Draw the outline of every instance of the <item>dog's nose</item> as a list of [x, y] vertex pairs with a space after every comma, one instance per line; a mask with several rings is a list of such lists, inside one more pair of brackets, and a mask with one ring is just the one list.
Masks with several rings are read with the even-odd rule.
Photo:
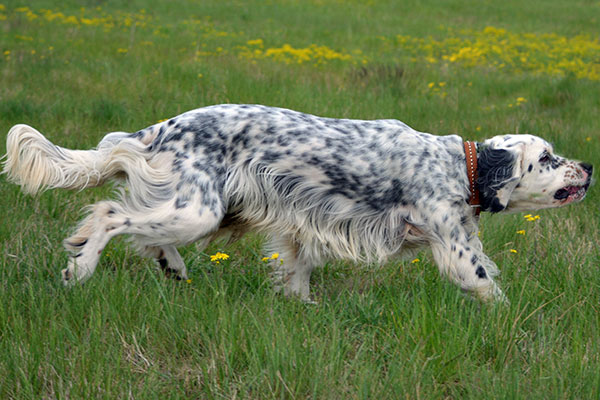
[[580, 167], [590, 176], [591, 176], [593, 171], [593, 167], [591, 164], [585, 163], [581, 162], [583, 163], [580, 163]]

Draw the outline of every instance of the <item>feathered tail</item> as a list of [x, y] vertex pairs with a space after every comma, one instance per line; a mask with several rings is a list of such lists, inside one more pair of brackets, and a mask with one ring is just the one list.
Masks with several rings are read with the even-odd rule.
[[24, 125], [16, 125], [9, 132], [7, 138], [7, 152], [3, 173], [7, 175], [8, 180], [21, 186], [24, 192], [32, 194], [51, 188], [80, 189], [101, 185], [109, 178], [113, 177], [123, 172], [128, 173], [137, 169], [137, 177], [146, 177], [150, 174], [157, 178], [156, 171], [151, 171], [147, 163], [148, 155], [145, 150], [145, 145], [129, 134], [120, 132], [108, 134], [99, 144], [97, 148], [92, 150], [71, 150], [54, 145], [39, 132], [30, 126]]

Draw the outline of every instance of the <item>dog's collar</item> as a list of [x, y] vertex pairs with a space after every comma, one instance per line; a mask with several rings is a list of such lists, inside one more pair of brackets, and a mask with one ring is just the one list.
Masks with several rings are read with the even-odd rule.
[[475, 213], [478, 217], [481, 211], [480, 196], [479, 190], [477, 187], [476, 182], [478, 177], [477, 162], [477, 146], [476, 142], [466, 141], [465, 140], [464, 144], [466, 159], [466, 166], [470, 189], [470, 194], [469, 203], [471, 207], [475, 208]]

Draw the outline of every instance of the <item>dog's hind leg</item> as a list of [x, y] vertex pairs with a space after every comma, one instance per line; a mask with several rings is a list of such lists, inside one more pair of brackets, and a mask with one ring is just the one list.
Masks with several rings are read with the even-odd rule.
[[90, 214], [82, 223], [74, 235], [65, 240], [65, 247], [73, 253], [66, 269], [62, 270], [63, 282], [69, 284], [76, 281], [83, 282], [93, 274], [103, 249], [111, 238], [120, 234], [134, 234], [138, 243], [150, 248], [160, 249], [156, 255], [160, 263], [175, 271], [179, 279], [187, 279], [187, 272], [184, 264], [175, 247], [188, 244], [210, 235], [217, 230], [223, 216], [219, 207], [205, 207], [200, 201], [192, 202], [187, 206], [177, 208], [174, 200], [154, 208], [141, 212], [133, 212], [117, 202], [101, 202], [93, 206]]
[[151, 257], [155, 259], [164, 273], [169, 278], [173, 278], [177, 280], [186, 280], [188, 279], [186, 266], [176, 247], [172, 245], [164, 245], [162, 246], [145, 246], [140, 252], [142, 255]]
[[115, 209], [121, 208], [119, 204], [114, 202], [101, 202], [91, 207], [91, 213], [82, 222], [75, 233], [64, 241], [64, 247], [74, 255], [69, 260], [67, 268], [62, 271], [62, 277], [64, 285], [77, 281], [83, 282], [89, 278], [94, 272], [101, 253], [108, 242], [111, 238], [125, 231], [130, 224], [130, 220], [116, 215]]

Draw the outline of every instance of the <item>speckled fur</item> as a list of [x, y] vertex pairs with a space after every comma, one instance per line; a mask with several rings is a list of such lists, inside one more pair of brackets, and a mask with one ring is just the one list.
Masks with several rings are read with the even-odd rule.
[[[104, 201], [94, 205], [73, 236], [65, 240], [65, 245], [73, 254], [63, 274], [64, 283], [86, 280], [93, 272], [105, 244], [117, 234], [130, 234], [142, 253], [156, 258], [164, 269], [182, 279], [188, 278], [185, 266], [175, 247], [199, 241], [203, 246], [224, 233], [237, 238], [249, 230], [264, 232], [269, 236], [268, 250], [281, 253], [275, 265], [276, 286], [288, 294], [310, 300], [309, 280], [312, 269], [330, 259], [343, 259], [359, 263], [381, 262], [424, 245], [430, 246], [441, 273], [484, 300], [506, 301], [493, 279], [499, 269], [483, 252], [477, 233], [478, 220], [468, 202], [470, 194], [462, 139], [458, 136], [439, 136], [418, 132], [397, 120], [366, 121], [322, 118], [289, 110], [255, 105], [220, 105], [194, 110], [131, 134], [119, 132], [107, 135], [95, 150], [84, 152], [57, 147], [32, 128], [20, 124], [10, 131], [5, 173], [31, 193], [44, 188], [60, 187], [76, 189], [102, 184], [106, 179], [121, 178], [126, 181], [118, 201]], [[547, 166], [539, 161], [539, 152], [552, 150], [545, 141], [530, 135], [498, 136], [479, 145], [483, 171], [478, 183], [483, 195], [484, 211], [561, 206], [550, 198], [541, 200], [534, 181], [545, 175], [560, 188], [569, 180], [576, 183], [589, 182], [591, 171], [572, 161], [557, 159]], [[24, 172], [31, 168], [49, 172]]]

